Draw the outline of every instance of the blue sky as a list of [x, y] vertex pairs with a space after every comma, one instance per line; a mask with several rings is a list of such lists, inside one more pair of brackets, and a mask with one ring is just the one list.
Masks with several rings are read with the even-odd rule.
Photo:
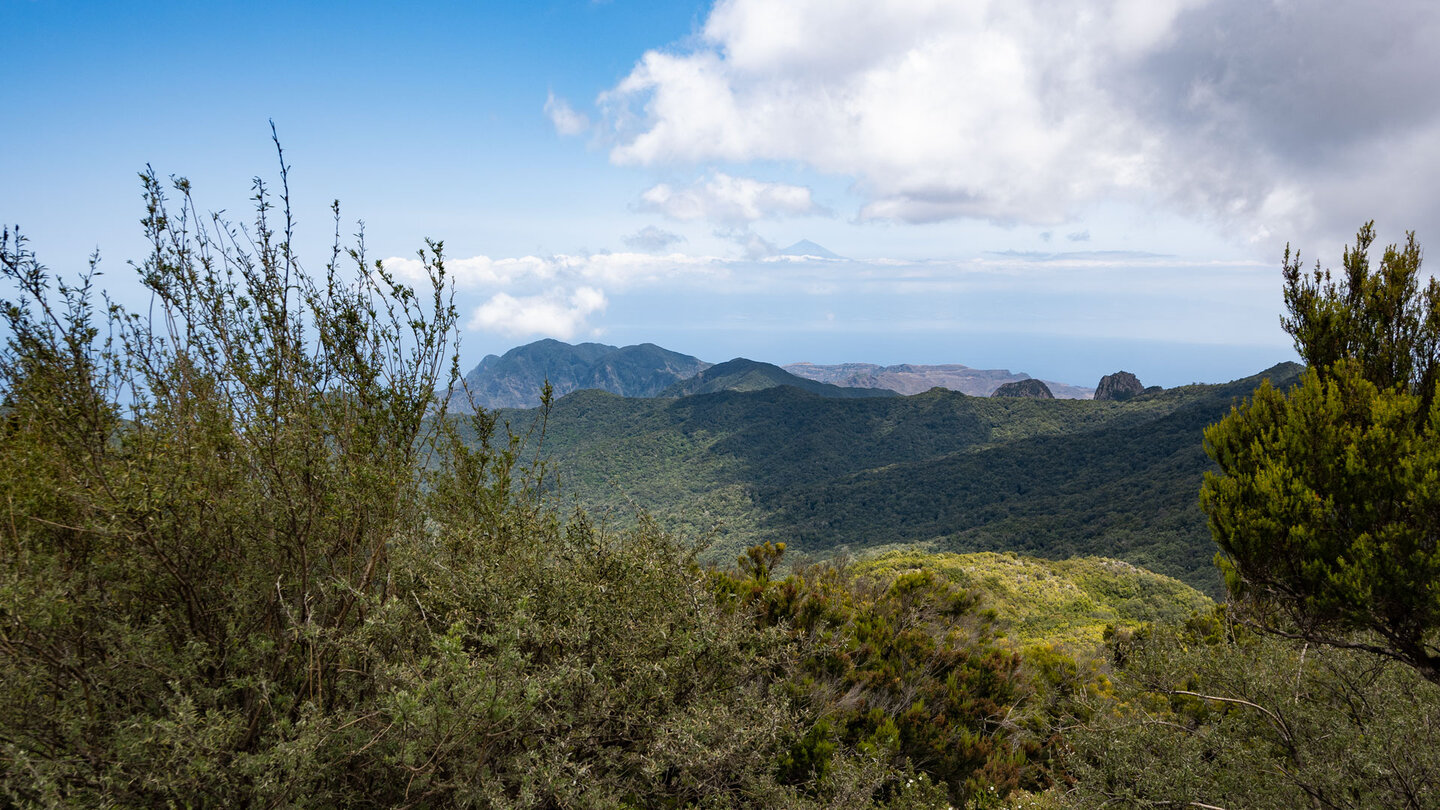
[[[98, 247], [107, 285], [120, 299], [139, 298], [125, 262], [142, 258], [138, 170], [188, 176], [203, 207], [244, 217], [251, 177], [276, 175], [268, 121], [274, 120], [287, 153], [303, 254], [317, 270], [327, 257], [330, 199], [340, 198], [346, 221], [364, 220], [370, 251], [404, 275], [426, 236], [444, 240], [458, 277], [465, 364], [543, 336], [621, 344], [650, 341], [716, 362], [740, 355], [773, 362], [965, 363], [1084, 385], [1122, 367], [1151, 385], [1234, 379], [1294, 355], [1279, 325], [1279, 254], [1288, 240], [1331, 265], [1360, 222], [1374, 217], [1386, 241], [1415, 229], [1422, 243], [1440, 238], [1440, 7], [1429, 1], [1300, 3], [1293, 0], [955, 0], [727, 0], [723, 2], [231, 3], [94, 3], [0, 0], [7, 35], [0, 62], [9, 125], [0, 130], [0, 219], [21, 226], [45, 264], [73, 271]], [[783, 255], [785, 247], [808, 238], [842, 259]]]

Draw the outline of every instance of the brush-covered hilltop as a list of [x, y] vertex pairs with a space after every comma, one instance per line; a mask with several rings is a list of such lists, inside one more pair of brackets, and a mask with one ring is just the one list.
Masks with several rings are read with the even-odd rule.
[[905, 573], [922, 570], [932, 571], [961, 587], [979, 595], [982, 606], [994, 610], [1007, 635], [1019, 644], [1054, 643], [1081, 650], [1099, 647], [1107, 629], [1138, 628], [1149, 623], [1180, 623], [1215, 606], [1211, 599], [1185, 583], [1112, 558], [1090, 557], [1050, 560], [1008, 552], [930, 553], [904, 548], [867, 556], [850, 566], [854, 574], [888, 582]]
[[[555, 462], [562, 490], [597, 515], [628, 523], [640, 508], [690, 538], [708, 537], [715, 559], [727, 560], [755, 542], [787, 542], [794, 553], [814, 555], [915, 544], [939, 552], [1013, 551], [1055, 559], [1077, 556], [1113, 557], [1179, 579], [1210, 594], [1219, 594], [1220, 580], [1211, 562], [1215, 550], [1196, 497], [1202, 474], [1213, 467], [1202, 448], [1201, 432], [1268, 377], [1282, 387], [1297, 377], [1300, 366], [1287, 363], [1233, 383], [1148, 391], [1123, 401], [972, 397], [940, 389], [909, 397], [830, 398], [787, 385], [656, 399], [626, 398], [599, 391], [578, 391], [557, 401], [548, 417], [544, 454]], [[535, 422], [536, 412], [508, 411], [502, 417], [518, 428]]]

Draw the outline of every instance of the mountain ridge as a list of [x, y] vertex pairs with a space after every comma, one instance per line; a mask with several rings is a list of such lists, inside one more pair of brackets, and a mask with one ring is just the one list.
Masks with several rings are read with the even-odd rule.
[[548, 338], [513, 348], [502, 355], [488, 355], [464, 377], [464, 384], [474, 405], [486, 408], [528, 408], [540, 405], [540, 392], [548, 380], [557, 398], [581, 389], [598, 389], [628, 397], [651, 397], [678, 381], [693, 376], [711, 365], [704, 361], [648, 343], [619, 347], [596, 343], [571, 344]]

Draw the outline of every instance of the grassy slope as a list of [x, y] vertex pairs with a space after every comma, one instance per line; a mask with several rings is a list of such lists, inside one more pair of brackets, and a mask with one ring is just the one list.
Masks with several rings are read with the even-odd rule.
[[[1210, 465], [1201, 448], [1201, 431], [1258, 384], [1258, 377], [1219, 386], [1193, 386], [1140, 397], [1127, 402], [974, 398], [940, 390], [910, 397], [855, 400], [826, 399], [787, 387], [745, 393], [727, 392], [674, 399], [627, 399], [590, 390], [562, 398], [551, 413], [546, 453], [560, 465], [563, 488], [585, 505], [624, 523], [641, 508], [690, 537], [708, 536], [718, 559], [729, 559], [748, 545], [765, 540], [785, 541], [796, 551], [824, 554], [845, 545], [853, 550], [914, 543], [945, 551], [1018, 551], [1053, 558], [1090, 555], [1121, 558], [1216, 594], [1220, 582], [1209, 561], [1214, 551], [1196, 499], [1201, 475]], [[521, 427], [534, 419], [530, 412], [507, 412], [507, 418]], [[1294, 371], [1281, 368], [1276, 383]]]
[[1148, 622], [1183, 620], [1196, 611], [1204, 611], [1213, 604], [1209, 598], [1182, 582], [1114, 559], [1090, 557], [1053, 561], [1007, 553], [933, 554], [909, 550], [895, 550], [863, 559], [852, 566], [856, 573], [886, 579], [903, 572], [922, 568], [932, 570], [968, 589], [980, 593], [984, 606], [994, 608], [1008, 630], [1008, 635], [1023, 644], [1050, 642], [1086, 651], [1100, 645], [1106, 626], [1135, 627]]

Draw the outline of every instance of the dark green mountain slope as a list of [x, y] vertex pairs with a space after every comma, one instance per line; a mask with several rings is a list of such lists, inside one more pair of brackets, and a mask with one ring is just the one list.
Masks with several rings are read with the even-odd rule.
[[510, 350], [502, 356], [490, 355], [465, 376], [465, 383], [477, 405], [487, 408], [538, 407], [542, 387], [548, 379], [558, 397], [576, 390], [595, 388], [630, 397], [651, 397], [680, 380], [690, 377], [708, 367], [709, 363], [649, 343], [623, 347], [595, 343], [569, 344], [551, 339], [544, 339]]
[[[557, 402], [550, 417], [546, 454], [558, 463], [564, 490], [617, 521], [631, 520], [638, 507], [691, 536], [715, 529], [713, 554], [727, 560], [744, 547], [763, 540], [786, 541], [794, 551], [816, 553], [913, 543], [951, 551], [1015, 550], [1052, 558], [1086, 555], [1117, 557], [1216, 594], [1220, 582], [1210, 563], [1214, 550], [1196, 500], [1202, 472], [1211, 466], [1201, 447], [1201, 431], [1267, 376], [1282, 386], [1296, 375], [1299, 366], [1284, 364], [1257, 376], [1223, 385], [1189, 386], [1115, 402], [975, 398], [939, 390], [915, 396], [852, 400], [830, 399], [787, 386], [668, 399], [625, 399], [595, 391], [580, 391]], [[521, 427], [535, 418], [531, 412], [509, 412], [506, 418]]]
[[776, 365], [740, 358], [712, 366], [690, 378], [675, 383], [658, 394], [663, 397], [681, 397], [727, 391], [736, 392], [756, 391], [781, 386], [790, 386], [828, 398], [873, 398], [898, 396], [895, 392], [884, 389], [843, 387], [795, 376]]

